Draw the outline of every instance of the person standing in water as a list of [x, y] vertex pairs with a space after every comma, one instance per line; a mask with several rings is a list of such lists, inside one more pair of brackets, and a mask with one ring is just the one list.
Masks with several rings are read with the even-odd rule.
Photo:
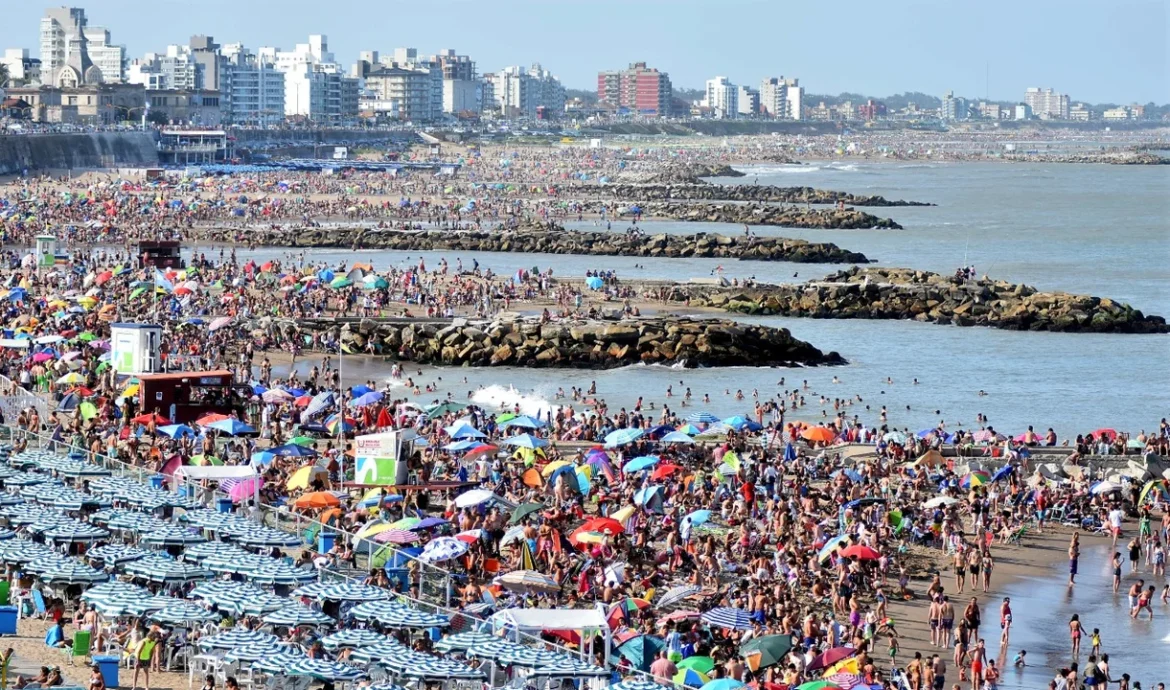
[[1069, 627], [1072, 646], [1072, 651], [1074, 659], [1079, 657], [1080, 649], [1080, 642], [1084, 631], [1078, 614], [1073, 614], [1068, 625]]

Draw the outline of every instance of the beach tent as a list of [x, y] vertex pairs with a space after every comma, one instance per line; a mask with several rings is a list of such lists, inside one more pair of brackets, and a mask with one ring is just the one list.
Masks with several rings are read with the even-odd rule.
[[[185, 465], [175, 468], [174, 477], [185, 484], [188, 480], [196, 482], [202, 479], [222, 480], [231, 478], [241, 480], [260, 476], [251, 465], [241, 465], [237, 466], [217, 465], [189, 466]], [[259, 490], [261, 482], [251, 482], [253, 489], [253, 501], [259, 506]]]
[[932, 449], [921, 456], [914, 463], [919, 466], [934, 467], [941, 465], [945, 465], [946, 461], [940, 452]]

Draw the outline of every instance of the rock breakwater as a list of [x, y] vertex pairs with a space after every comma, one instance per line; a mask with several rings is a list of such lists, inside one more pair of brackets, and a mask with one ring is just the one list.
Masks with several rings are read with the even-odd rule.
[[436, 250], [594, 255], [614, 255], [666, 258], [685, 258], [689, 257], [811, 263], [869, 263], [866, 255], [843, 249], [832, 243], [815, 243], [800, 239], [765, 237], [744, 238], [704, 233], [688, 235], [666, 234], [646, 235], [599, 231], [571, 231], [557, 225], [539, 225], [516, 229], [480, 232], [428, 231], [404, 231], [361, 228], [309, 228], [249, 230], [245, 233], [229, 228], [200, 228], [188, 232], [188, 236], [206, 242], [246, 243], [259, 246], [320, 247], [416, 251]]
[[288, 336], [299, 330], [334, 330], [345, 349], [419, 363], [470, 366], [508, 366], [606, 369], [642, 363], [691, 367], [750, 366], [805, 366], [846, 364], [837, 352], [824, 353], [812, 345], [793, 337], [787, 329], [750, 325], [727, 320], [648, 318], [616, 321], [580, 320], [542, 323], [537, 320], [499, 319], [492, 321], [453, 320], [449, 323], [365, 320], [342, 324], [325, 319], [302, 322], [270, 322], [267, 327], [280, 329]]
[[852, 206], [877, 207], [935, 206], [926, 202], [899, 200], [890, 200], [878, 195], [856, 195], [845, 192], [817, 189], [809, 187], [782, 187], [769, 185], [663, 184], [612, 184], [597, 187], [597, 193], [619, 199], [644, 202], [665, 201], [744, 201], [769, 203], [824, 204], [833, 205], [842, 203]]
[[901, 225], [889, 218], [880, 218], [871, 214], [853, 209], [807, 209], [747, 203], [731, 203], [723, 204], [665, 201], [646, 204], [639, 206], [643, 218], [664, 218], [689, 222], [709, 222], [777, 226], [810, 229], [902, 229]]
[[692, 305], [714, 307], [745, 314], [768, 314], [817, 318], [902, 319], [963, 326], [983, 326], [1011, 330], [1099, 333], [1169, 333], [1170, 329], [1164, 317], [1144, 314], [1131, 306], [1106, 298], [1058, 292], [1041, 292], [1027, 285], [987, 280], [961, 282], [936, 273], [895, 268], [855, 268], [828, 276], [822, 281], [786, 286], [763, 286], [747, 290], [717, 289], [690, 294], [683, 288], [674, 288], [670, 297], [680, 300], [689, 298]]

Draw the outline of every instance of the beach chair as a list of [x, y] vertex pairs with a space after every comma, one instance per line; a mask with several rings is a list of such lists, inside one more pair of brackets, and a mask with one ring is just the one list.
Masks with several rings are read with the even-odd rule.
[[1022, 543], [1022, 539], [1027, 535], [1030, 530], [1030, 526], [1028, 524], [1024, 524], [1011, 534], [1008, 539], [1008, 544], [1014, 544], [1018, 545]]
[[74, 634], [72, 647], [67, 647], [66, 651], [70, 665], [74, 665], [74, 661], [78, 656], [88, 660], [90, 653], [91, 639], [92, 631], [78, 631]]
[[9, 604], [11, 583], [5, 579], [0, 582], [0, 606]]
[[35, 612], [34, 616], [42, 619], [47, 617], [47, 608], [42, 594], [39, 590], [33, 589], [31, 595], [34, 605]]

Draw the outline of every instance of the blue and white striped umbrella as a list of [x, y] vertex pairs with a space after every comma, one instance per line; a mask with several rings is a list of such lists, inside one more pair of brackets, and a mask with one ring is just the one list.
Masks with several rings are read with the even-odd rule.
[[118, 544], [108, 544], [92, 548], [85, 553], [85, 557], [90, 560], [99, 560], [108, 565], [115, 565], [140, 559], [153, 553], [137, 547]]
[[249, 583], [242, 582], [214, 581], [199, 584], [190, 592], [191, 596], [204, 600], [217, 606], [219, 609], [237, 614], [262, 615], [283, 608], [289, 604], [289, 600], [265, 591]]
[[469, 545], [461, 540], [450, 537], [439, 537], [428, 543], [417, 559], [425, 563], [437, 563], [460, 557], [468, 551]]
[[[450, 623], [449, 617], [443, 615], [433, 614], [406, 607], [402, 607], [384, 616], [380, 616], [375, 619], [382, 626], [393, 629], [418, 629], [447, 627]], [[369, 604], [359, 604], [357, 608]]]
[[734, 630], [746, 630], [751, 628], [751, 620], [747, 612], [741, 609], [728, 607], [719, 607], [702, 613], [701, 621], [710, 626]]
[[222, 572], [246, 575], [251, 575], [274, 561], [270, 557], [252, 553], [245, 553], [232, 555], [215, 555], [204, 558], [200, 563], [201, 567], [217, 572]]
[[[44, 573], [51, 570], [61, 568], [67, 568], [74, 565], [78, 565], [78, 562], [70, 558], [59, 553], [53, 552], [44, 555], [22, 566], [22, 570], [39, 576]], [[107, 575], [105, 580], [109, 579]]]
[[223, 660], [228, 663], [247, 662], [253, 663], [265, 660], [274, 666], [286, 665], [305, 657], [304, 654], [290, 646], [278, 643], [258, 643], [246, 645], [232, 649], [224, 655]]
[[365, 688], [361, 690], [407, 690], [401, 686], [387, 682], [379, 683], [373, 684]]
[[364, 629], [346, 629], [331, 634], [323, 638], [321, 642], [325, 649], [330, 650], [345, 648], [358, 648], [369, 647], [387, 641], [387, 637], [372, 630]]
[[108, 507], [112, 504], [107, 497], [91, 494], [70, 489], [59, 493], [48, 499], [47, 504], [68, 511], [77, 511], [83, 508], [95, 506], [101, 508]]
[[19, 539], [0, 542], [0, 561], [5, 563], [20, 564], [28, 563], [47, 555], [56, 555], [52, 549], [44, 545]]
[[267, 644], [275, 646], [279, 642], [279, 638], [270, 634], [237, 627], [221, 633], [200, 639], [198, 645], [205, 649], [234, 649], [248, 645]]
[[311, 609], [301, 604], [293, 604], [262, 617], [264, 622], [271, 625], [294, 627], [304, 625], [331, 625], [337, 622], [334, 618], [320, 611]]
[[109, 616], [140, 615], [144, 608], [150, 605], [154, 598], [148, 591], [143, 590], [138, 593], [126, 591], [121, 593], [104, 595], [91, 601], [91, 606], [104, 615]]
[[16, 537], [16, 532], [12, 530], [5, 528], [0, 528], [0, 541], [12, 539]]
[[181, 625], [188, 623], [199, 623], [220, 619], [222, 614], [216, 613], [187, 601], [177, 605], [169, 606], [150, 614], [148, 618], [164, 624]]
[[[0, 482], [16, 474], [16, 470], [13, 469], [7, 466], [0, 465]], [[2, 458], [0, 462], [5, 462]]]
[[379, 621], [393, 614], [401, 609], [406, 609], [408, 606], [395, 600], [378, 600], [374, 601], [367, 601], [354, 606], [349, 612], [349, 616], [359, 621]]
[[629, 444], [641, 437], [645, 433], [641, 428], [623, 428], [611, 432], [604, 437], [604, 445], [611, 448]]
[[502, 638], [486, 633], [473, 631], [468, 631], [445, 636], [434, 645], [434, 649], [439, 652], [448, 653], [453, 651], [460, 652], [498, 641]]
[[256, 524], [238, 515], [230, 513], [222, 513], [208, 509], [188, 511], [181, 519], [193, 525], [221, 532], [224, 528], [248, 529]]
[[279, 610], [288, 606], [290, 602], [287, 598], [278, 596], [273, 593], [265, 592], [262, 595], [245, 597], [238, 601], [236, 610], [245, 615], [260, 616]]
[[122, 567], [126, 573], [149, 581], [169, 584], [193, 582], [214, 578], [214, 573], [189, 563], [153, 556], [131, 562]]
[[383, 637], [382, 641], [356, 649], [350, 654], [350, 659], [359, 663], [375, 663], [404, 656], [412, 653], [409, 648], [391, 638]]
[[501, 638], [497, 638], [494, 640], [484, 644], [466, 649], [465, 654], [470, 657], [497, 660], [503, 656], [523, 654], [527, 648], [511, 641]]
[[48, 476], [32, 473], [22, 472], [5, 479], [3, 484], [7, 487], [22, 487], [50, 483], [55, 483], [59, 484], [59, 482], [55, 482]]
[[163, 595], [156, 595], [147, 600], [140, 601], [127, 606], [128, 611], [134, 615], [142, 616], [150, 612], [157, 611], [189, 603], [185, 600]]
[[111, 534], [106, 530], [91, 524], [78, 521], [73, 521], [56, 524], [42, 532], [43, 536], [48, 540], [63, 543], [87, 543], [108, 538]]
[[565, 653], [546, 650], [541, 650], [518, 645], [496, 655], [496, 660], [503, 665], [518, 666], [529, 668], [535, 668], [546, 665], [562, 662], [569, 658]]
[[110, 475], [111, 470], [90, 463], [68, 460], [58, 463], [54, 463], [50, 468], [62, 476], [75, 477], [96, 477]]
[[225, 532], [236, 543], [248, 546], [261, 547], [291, 547], [300, 545], [301, 541], [298, 536], [271, 528], [254, 526], [250, 529], [242, 530], [233, 528]]
[[268, 559], [267, 563], [262, 564], [259, 568], [248, 574], [250, 580], [259, 584], [282, 585], [300, 585], [315, 581], [318, 577], [316, 570], [306, 570], [285, 562]]
[[204, 543], [194, 544], [186, 547], [183, 552], [182, 559], [195, 562], [201, 562], [213, 556], [224, 558], [236, 558], [254, 555], [253, 553], [245, 550], [238, 546], [224, 542], [210, 541]]
[[135, 597], [139, 596], [149, 599], [153, 596], [149, 591], [140, 586], [119, 581], [111, 581], [92, 586], [79, 596], [84, 601], [91, 603], [107, 599], [121, 597]]
[[709, 412], [703, 411], [696, 411], [688, 416], [688, 421], [695, 423], [700, 423], [709, 424], [721, 421], [719, 417]]
[[76, 524], [76, 520], [58, 512], [46, 512], [37, 517], [35, 521], [28, 526], [29, 531], [36, 534], [40, 534], [54, 526]]
[[0, 493], [0, 507], [19, 505], [26, 502], [23, 498], [12, 494], [4, 493]]
[[393, 595], [387, 590], [354, 582], [343, 582], [334, 584], [322, 590], [318, 596], [319, 600], [354, 601], [364, 602], [386, 600]]
[[135, 533], [152, 533], [173, 529], [175, 525], [159, 518], [139, 512], [125, 512], [111, 518], [107, 523], [109, 528]]
[[485, 674], [481, 671], [469, 667], [456, 661], [417, 652], [413, 652], [409, 655], [398, 659], [384, 661], [380, 663], [401, 676], [425, 681], [444, 679], [464, 680], [481, 679], [485, 678]]
[[164, 546], [197, 544], [206, 541], [205, 537], [186, 528], [175, 525], [171, 525], [163, 529], [158, 530], [142, 535], [141, 542], [144, 544]]
[[267, 672], [292, 676], [306, 676], [321, 680], [335, 682], [360, 680], [368, 675], [359, 669], [341, 663], [304, 657], [285, 664], [276, 664], [266, 660], [262, 660], [253, 666]]
[[532, 668], [528, 676], [533, 677], [559, 679], [565, 679], [587, 677], [607, 676], [611, 673], [608, 669], [569, 657], [562, 659], [552, 663]]
[[609, 686], [608, 690], [663, 690], [663, 686], [647, 678], [639, 676], [632, 676], [620, 682]]
[[324, 582], [313, 582], [299, 587], [295, 589], [290, 593], [290, 597], [299, 598], [319, 599], [319, 595], [329, 587], [332, 586], [332, 583]]

